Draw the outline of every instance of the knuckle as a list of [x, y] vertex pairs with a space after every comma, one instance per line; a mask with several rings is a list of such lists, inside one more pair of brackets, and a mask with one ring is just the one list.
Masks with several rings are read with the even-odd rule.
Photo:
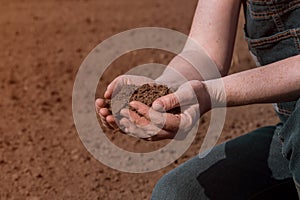
[[177, 97], [175, 95], [171, 95], [169, 99], [170, 100], [170, 104], [171, 108], [172, 108], [176, 107], [179, 103]]
[[148, 115], [149, 111], [149, 109], [141, 107], [138, 107], [137, 110], [138, 113], [144, 116], [147, 115]]

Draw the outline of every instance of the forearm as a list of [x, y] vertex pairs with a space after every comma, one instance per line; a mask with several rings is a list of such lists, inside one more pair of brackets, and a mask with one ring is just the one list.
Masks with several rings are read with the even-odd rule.
[[[226, 103], [229, 106], [235, 106], [259, 103], [272, 103], [290, 101], [298, 99], [300, 96], [300, 55], [299, 55], [261, 67], [238, 73], [219, 79], [204, 82], [209, 91], [213, 94], [212, 98], [216, 99], [216, 101], [222, 104]], [[224, 90], [222, 90], [222, 83], [224, 86]]]
[[170, 87], [177, 88], [181, 85], [187, 81], [192, 80], [197, 80], [201, 81], [208, 80], [221, 77], [220, 71], [216, 65], [212, 60], [203, 50], [199, 51], [188, 50], [190, 51], [185, 51], [175, 57], [168, 65], [162, 74], [162, 75], [157, 78], [156, 81], [161, 83], [166, 84]]
[[211, 1], [203, 0], [199, 0], [196, 12], [194, 18], [189, 36], [199, 43], [217, 65], [222, 75], [227, 75], [231, 62], [238, 22], [241, 4], [241, 0], [209, 0]]
[[188, 80], [206, 80], [220, 77], [226, 75], [230, 66], [234, 44], [240, 7], [240, 0], [225, 0], [221, 1], [217, 0], [199, 0], [195, 13], [188, 40], [181, 54], [175, 57], [168, 66], [169, 70], [167, 69], [158, 80], [165, 80], [167, 79], [171, 81], [178, 79], [175, 75], [173, 80], [172, 78], [172, 73], [172, 69]]

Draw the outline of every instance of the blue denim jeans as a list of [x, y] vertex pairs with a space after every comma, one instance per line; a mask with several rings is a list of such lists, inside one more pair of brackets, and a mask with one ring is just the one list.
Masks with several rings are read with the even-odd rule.
[[[300, 180], [300, 99], [297, 101], [273, 104], [280, 119], [280, 123], [273, 126], [261, 128], [230, 141], [217, 146], [205, 157], [201, 159], [197, 156], [168, 173], [158, 182], [153, 191], [152, 200], [184, 199], [261, 199], [298, 199], [295, 183], [299, 186]], [[245, 35], [250, 51], [257, 59], [258, 65], [263, 66], [293, 56], [300, 54], [300, 0], [246, 0], [243, 2], [245, 14]]]
[[247, 199], [260, 200], [277, 199], [279, 200], [286, 199], [290, 200], [297, 199], [297, 194], [289, 167], [289, 161], [281, 155], [281, 141], [275, 133], [276, 126], [270, 126], [258, 129], [252, 132], [217, 146], [205, 157], [201, 158], [197, 156], [186, 162], [163, 176], [156, 185], [152, 194], [152, 200], [206, 200], [210, 199], [215, 200], [242, 200]]
[[[246, 23], [245, 28], [245, 33], [248, 43], [249, 49], [253, 55], [257, 58], [258, 64], [262, 66], [300, 54], [300, 2], [297, 0], [246, 0], [244, 3], [245, 19]], [[280, 103], [275, 104], [275, 109], [281, 121], [278, 125], [275, 131], [282, 142], [282, 153], [290, 162], [290, 169], [296, 182], [300, 184], [300, 113], [299, 108], [300, 100], [297, 101]]]

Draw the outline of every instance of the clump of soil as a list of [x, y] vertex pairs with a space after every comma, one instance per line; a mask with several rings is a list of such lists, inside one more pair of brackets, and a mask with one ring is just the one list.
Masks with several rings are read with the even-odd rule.
[[[173, 92], [171, 89], [164, 85], [152, 84], [154, 85], [147, 84], [145, 84], [139, 87], [135, 85], [129, 85], [123, 86], [121, 90], [115, 95], [113, 97], [109, 103], [109, 108], [114, 116], [118, 118], [120, 110], [126, 107], [128, 107], [128, 103], [132, 101], [137, 101], [141, 102], [150, 107], [151, 107], [153, 102], [158, 98], [169, 94]], [[179, 107], [166, 111], [169, 113], [175, 114], [179, 114], [180, 112], [180, 108]]]
[[[133, 101], [137, 101], [141, 102], [150, 107], [151, 107], [153, 102], [160, 97], [167, 95], [174, 92], [171, 89], [164, 85], [155, 85], [145, 84], [138, 88], [137, 88], [131, 96], [130, 98], [130, 102]], [[180, 112], [180, 108], [178, 107], [167, 111], [168, 112], [174, 114], [179, 114]]]

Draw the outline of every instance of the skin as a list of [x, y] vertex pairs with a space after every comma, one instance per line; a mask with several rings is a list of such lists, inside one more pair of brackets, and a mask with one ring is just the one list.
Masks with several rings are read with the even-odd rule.
[[[199, 0], [190, 32], [190, 37], [194, 39], [206, 52], [217, 66], [220, 73], [223, 77], [215, 77], [213, 75], [207, 79], [214, 79], [204, 82], [203, 77], [196, 71], [206, 67], [200, 64], [196, 66], [192, 65], [180, 56], [175, 57], [171, 62], [168, 67], [175, 70], [183, 76], [189, 81], [181, 85], [177, 91], [173, 94], [167, 95], [156, 100], [151, 109], [138, 102], [132, 102], [131, 106], [135, 108], [142, 116], [133, 113], [127, 110], [121, 111], [124, 117], [120, 122], [126, 129], [129, 132], [135, 136], [149, 140], [157, 140], [174, 138], [178, 129], [183, 128], [179, 126], [180, 122], [184, 122], [182, 126], [187, 130], [192, 126], [195, 119], [211, 109], [222, 106], [238, 106], [259, 103], [271, 103], [295, 100], [300, 97], [300, 56], [296, 56], [259, 68], [253, 69], [227, 76], [226, 75], [230, 66], [232, 55], [240, 7], [240, 2], [236, 0], [226, 0], [222, 1], [214, 0], [209, 1], [203, 0]], [[103, 99], [97, 99], [95, 104], [97, 113], [100, 115], [102, 120], [110, 127], [115, 127], [115, 120], [105, 107]], [[178, 80], [176, 76], [166, 70], [156, 81], [161, 82], [165, 81], [170, 85], [175, 85]], [[171, 109], [179, 105], [185, 105], [185, 110], [181, 115], [175, 116], [170, 114], [162, 113], [162, 111]], [[188, 52], [190, 59], [197, 59], [197, 51], [190, 50], [188, 46], [182, 51], [184, 53]], [[106, 98], [110, 98], [115, 85], [110, 85], [104, 96]], [[154, 120], [150, 117], [149, 112], [154, 116], [160, 116]], [[221, 88], [219, 83], [223, 83], [224, 89]], [[133, 82], [138, 77], [131, 77]], [[216, 105], [211, 105], [211, 101], [216, 102]], [[159, 131], [155, 132], [158, 127]], [[145, 82], [150, 81], [145, 79]]]

